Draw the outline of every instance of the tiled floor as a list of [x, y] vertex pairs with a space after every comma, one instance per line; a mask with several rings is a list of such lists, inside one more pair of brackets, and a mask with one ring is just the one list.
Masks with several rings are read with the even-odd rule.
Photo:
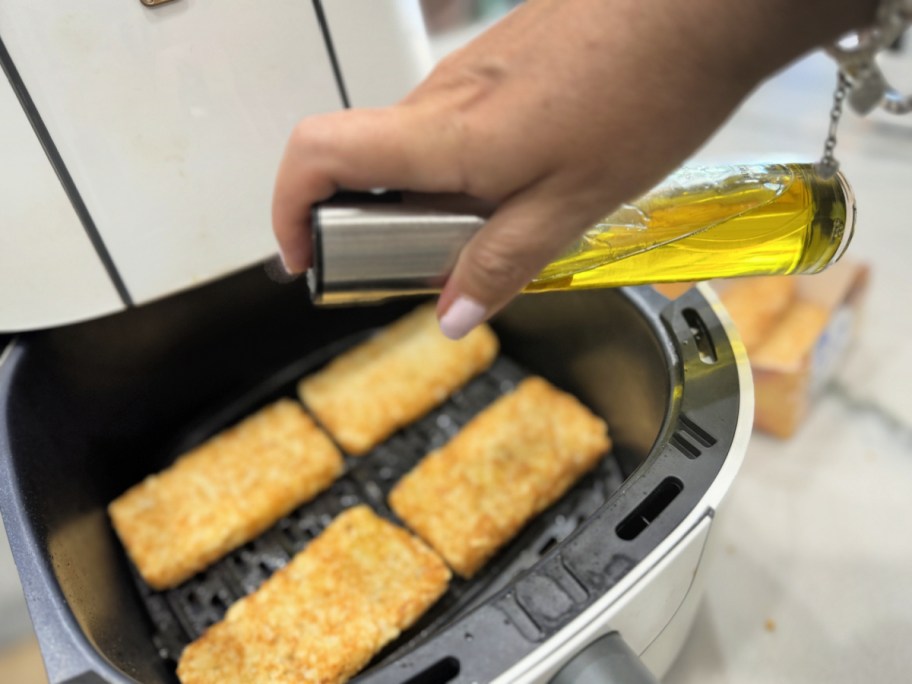
[[[912, 376], [912, 318], [909, 314], [912, 289], [912, 206], [907, 202], [912, 184], [912, 117], [894, 121], [884, 115], [862, 120], [847, 115], [837, 150], [858, 197], [859, 223], [850, 254], [873, 265], [873, 274], [862, 335], [852, 355], [802, 431], [788, 443], [756, 436], [716, 531], [722, 551], [711, 570], [707, 595], [686, 648], [665, 681], [669, 684], [828, 682], [834, 684], [907, 681], [912, 667], [912, 594], [912, 537], [904, 526], [912, 517], [912, 405], [908, 390]], [[789, 70], [760, 90], [700, 155], [700, 159], [813, 159], [820, 151], [826, 126], [834, 67], [820, 56]], [[0, 646], [14, 643], [14, 637], [27, 632], [27, 621], [5, 540], [0, 540]], [[0, 681], [21, 684], [44, 681], [33, 642], [21, 640], [0, 656]], [[888, 66], [912, 82], [912, 55]]]

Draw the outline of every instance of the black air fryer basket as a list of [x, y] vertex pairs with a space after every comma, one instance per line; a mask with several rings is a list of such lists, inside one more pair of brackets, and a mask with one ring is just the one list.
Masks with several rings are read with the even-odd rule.
[[473, 580], [454, 580], [448, 593], [419, 623], [381, 653], [357, 679], [360, 683], [489, 682], [554, 638], [627, 577], [700, 507], [743, 432], [749, 404], [741, 359], [706, 294], [696, 289], [672, 303], [648, 288], [529, 296], [518, 299], [492, 322], [503, 348], [494, 365], [437, 409], [361, 458], [346, 458], [347, 472], [330, 489], [203, 573], [172, 590], [156, 593], [144, 585], [127, 559], [106, 517], [106, 504], [148, 474], [166, 467], [178, 454], [279, 396], [294, 396], [295, 381], [415, 306], [410, 301], [354, 309], [314, 310], [302, 285], [278, 286], [255, 269], [192, 292], [92, 322], [20, 336], [8, 349], [0, 366], [0, 506], [51, 682], [174, 683], [174, 665], [182, 647], [223, 615], [229, 605], [255, 589], [322, 530], [343, 509], [363, 502], [394, 520], [384, 500], [395, 482], [429, 451], [445, 442], [471, 417], [532, 372], [573, 393], [610, 423], [614, 452], [555, 505], [539, 516]]

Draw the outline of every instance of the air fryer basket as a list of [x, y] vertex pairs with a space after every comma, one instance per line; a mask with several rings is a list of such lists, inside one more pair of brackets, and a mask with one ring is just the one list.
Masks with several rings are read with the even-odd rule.
[[345, 311], [312, 309], [302, 285], [277, 286], [255, 269], [209, 286], [106, 319], [20, 337], [9, 349], [0, 370], [0, 504], [51, 681], [175, 682], [174, 662], [181, 648], [304, 546], [342, 509], [363, 501], [390, 518], [384, 498], [396, 480], [482, 408], [528, 373], [540, 374], [575, 395], [608, 420], [615, 445], [613, 454], [554, 506], [536, 519], [476, 579], [454, 582], [450, 592], [419, 623], [377, 657], [359, 682], [483, 682], [492, 680], [566, 626], [645, 558], [698, 504], [726, 460], [741, 410], [739, 378], [732, 346], [712, 307], [698, 290], [672, 304], [648, 288], [521, 297], [494, 321], [503, 352], [491, 369], [468, 384], [447, 403], [362, 458], [347, 458], [347, 473], [332, 488], [202, 574], [168, 592], [152, 592], [139, 579], [110, 528], [105, 504], [144, 476], [165, 467], [177, 454], [278, 396], [293, 395], [295, 380], [415, 305], [410, 301]]

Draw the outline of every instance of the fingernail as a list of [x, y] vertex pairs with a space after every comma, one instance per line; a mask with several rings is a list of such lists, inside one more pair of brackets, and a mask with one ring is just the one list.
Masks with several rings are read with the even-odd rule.
[[270, 280], [279, 283], [287, 283], [295, 280], [297, 276], [289, 272], [282, 259], [278, 256], [268, 260], [264, 264], [264, 269]]
[[294, 274], [295, 271], [290, 267], [286, 257], [284, 253], [280, 252], [279, 256], [281, 264], [286, 273], [290, 275]]
[[486, 309], [483, 305], [471, 298], [463, 295], [458, 297], [450, 306], [440, 319], [440, 329], [446, 337], [455, 340], [461, 339], [484, 320], [486, 313]]
[[291, 266], [289, 262], [284, 253], [280, 252], [279, 255], [279, 259], [281, 266], [284, 270], [287, 275], [291, 276], [296, 276], [301, 274], [305, 269]]

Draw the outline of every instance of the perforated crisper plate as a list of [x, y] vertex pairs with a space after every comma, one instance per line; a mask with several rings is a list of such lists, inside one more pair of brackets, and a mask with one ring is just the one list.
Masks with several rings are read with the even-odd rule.
[[[512, 390], [529, 373], [501, 355], [487, 371], [472, 380], [442, 405], [361, 457], [346, 456], [346, 473], [327, 490], [282, 519], [256, 539], [235, 550], [213, 566], [172, 590], [157, 592], [144, 583], [134, 568], [133, 576], [155, 630], [155, 642], [163, 659], [175, 664], [183, 648], [221, 618], [234, 602], [257, 589], [271, 574], [282, 567], [324, 529], [342, 510], [364, 502], [384, 517], [399, 522], [386, 504], [386, 497], [395, 483], [429, 452], [445, 444], [468, 421], [498, 397]], [[605, 502], [624, 480], [616, 459], [609, 455], [552, 507], [538, 516], [470, 581], [454, 578], [447, 593], [419, 622], [377, 656], [373, 664], [394, 657], [506, 586], [518, 573], [533, 566], [550, 548], [564, 539]], [[296, 379], [315, 370], [338, 352], [364, 338], [360, 336], [297, 363], [246, 397], [199, 424], [178, 441], [174, 456], [280, 396], [294, 396]]]

